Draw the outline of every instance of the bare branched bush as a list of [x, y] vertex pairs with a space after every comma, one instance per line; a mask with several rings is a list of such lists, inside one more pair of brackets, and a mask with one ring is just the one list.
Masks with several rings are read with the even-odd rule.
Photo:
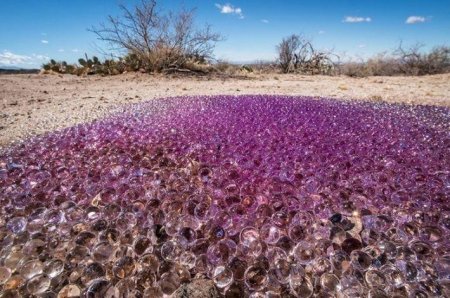
[[215, 44], [222, 39], [219, 34], [212, 31], [209, 25], [199, 29], [194, 24], [195, 17], [194, 10], [182, 10], [176, 13], [170, 12], [164, 15], [158, 8], [156, 0], [142, 0], [133, 10], [121, 4], [120, 8], [124, 14], [120, 17], [109, 16], [106, 24], [102, 24], [98, 27], [93, 27], [89, 30], [97, 35], [98, 39], [110, 45], [110, 50], [117, 51], [123, 51], [127, 54], [136, 56], [141, 63], [140, 67], [148, 71], [158, 71], [182, 69], [196, 63], [204, 63], [212, 57]]
[[405, 49], [401, 42], [395, 53], [398, 57], [398, 61], [401, 72], [407, 75], [421, 75], [442, 73], [450, 71], [450, 47], [444, 46], [435, 47], [430, 52], [426, 53], [422, 52], [423, 44], [417, 44]]
[[301, 37], [297, 35], [292, 35], [283, 39], [277, 47], [279, 65], [283, 73], [288, 73], [294, 70], [294, 62], [295, 56], [300, 47], [301, 43]]
[[439, 46], [434, 48], [428, 52], [422, 51], [423, 45], [416, 44], [406, 48], [400, 43], [399, 47], [391, 53], [382, 53], [363, 61], [356, 62], [352, 61], [338, 64], [338, 73], [354, 77], [377, 76], [409, 75], [412, 76], [438, 74], [450, 72], [450, 47], [446, 46]]
[[283, 39], [277, 47], [278, 57], [278, 62], [283, 73], [296, 72], [311, 74], [331, 74], [334, 67], [331, 57], [334, 55], [330, 52], [322, 51], [318, 51], [309, 40], [301, 36], [295, 34]]

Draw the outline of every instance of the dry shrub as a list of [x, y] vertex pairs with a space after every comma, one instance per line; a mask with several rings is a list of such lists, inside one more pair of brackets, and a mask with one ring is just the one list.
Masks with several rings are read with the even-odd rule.
[[332, 74], [334, 69], [334, 64], [332, 60], [333, 53], [326, 51], [319, 51], [313, 46], [312, 42], [302, 36], [293, 34], [285, 38], [277, 45], [278, 61], [280, 67], [283, 73], [296, 72], [306, 74]]
[[365, 61], [355, 62], [346, 62], [338, 65], [338, 73], [353, 77], [380, 76], [408, 75], [413, 76], [428, 75], [446, 73], [450, 72], [450, 47], [446, 46], [438, 46], [427, 52], [422, 51], [422, 45], [414, 45], [406, 49], [401, 44], [392, 54], [382, 53]]
[[142, 68], [149, 72], [176, 71], [186, 71], [194, 63], [207, 63], [212, 57], [215, 44], [222, 39], [220, 35], [212, 31], [210, 26], [199, 28], [194, 25], [195, 16], [193, 10], [187, 10], [183, 9], [176, 13], [171, 12], [164, 14], [159, 9], [156, 0], [142, 0], [132, 9], [121, 4], [122, 16], [118, 17], [109, 16], [107, 24], [102, 24], [98, 27], [94, 27], [90, 30], [97, 35], [98, 39], [110, 45], [110, 50], [123, 51], [130, 55], [134, 55], [139, 61]]

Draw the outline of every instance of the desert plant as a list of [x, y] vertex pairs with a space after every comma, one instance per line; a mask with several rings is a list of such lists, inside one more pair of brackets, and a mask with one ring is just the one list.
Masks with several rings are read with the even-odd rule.
[[81, 58], [77, 60], [79, 61], [78, 62], [81, 66], [86, 67], [87, 67], [87, 63], [85, 59]]
[[418, 44], [413, 45], [405, 49], [401, 42], [395, 53], [398, 57], [400, 68], [403, 73], [409, 75], [421, 75], [442, 73], [450, 71], [450, 47], [446, 46], [439, 46], [434, 48], [428, 53], [421, 51], [424, 45]]
[[73, 72], [76, 67], [73, 65], [69, 64], [65, 61], [57, 61], [53, 59], [52, 59], [47, 63], [43, 64], [42, 67], [44, 70], [44, 71], [48, 72], [50, 71], [58, 73], [69, 73], [69, 74], [73, 73]]
[[211, 58], [215, 44], [221, 39], [220, 35], [212, 31], [210, 26], [199, 29], [194, 25], [194, 10], [182, 10], [177, 13], [172, 12], [165, 14], [159, 11], [156, 0], [143, 0], [132, 10], [123, 5], [119, 6], [123, 13], [121, 17], [108, 16], [108, 23], [90, 29], [101, 41], [109, 43], [112, 50], [123, 50], [128, 54], [138, 59], [139, 63], [131, 63], [133, 70], [138, 66], [149, 71], [161, 71], [165, 69], [182, 69], [191, 62], [204, 62]]
[[334, 67], [331, 57], [333, 54], [330, 52], [320, 51], [316, 50], [311, 41], [299, 35], [294, 34], [282, 39], [282, 40], [277, 47], [278, 57], [278, 61], [282, 72], [287, 73], [294, 71], [296, 72], [312, 74], [330, 74]]
[[428, 52], [423, 51], [423, 45], [416, 44], [406, 48], [400, 43], [399, 47], [391, 53], [384, 52], [376, 55], [366, 60], [361, 60], [357, 62], [352, 61], [348, 61], [344, 63], [340, 63], [338, 67], [338, 73], [354, 77], [377, 76], [412, 75], [414, 76], [419, 75], [437, 74], [450, 72], [450, 47], [446, 46], [439, 46], [435, 47]]
[[279, 62], [282, 72], [287, 73], [293, 70], [294, 66], [294, 62], [295, 54], [298, 50], [300, 46], [301, 42], [301, 37], [294, 34], [282, 39], [281, 43], [277, 46], [278, 58]]

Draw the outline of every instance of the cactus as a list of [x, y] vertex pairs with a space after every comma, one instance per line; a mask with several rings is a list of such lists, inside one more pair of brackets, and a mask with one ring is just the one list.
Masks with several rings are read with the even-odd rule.
[[94, 65], [101, 65], [101, 63], [98, 58], [99, 57], [93, 56], [92, 59]]
[[45, 71], [49, 71], [51, 68], [51, 67], [50, 63], [46, 63], [42, 65], [42, 67]]
[[82, 58], [78, 59], [79, 64], [84, 67], [88, 66], [87, 65], [86, 60]]

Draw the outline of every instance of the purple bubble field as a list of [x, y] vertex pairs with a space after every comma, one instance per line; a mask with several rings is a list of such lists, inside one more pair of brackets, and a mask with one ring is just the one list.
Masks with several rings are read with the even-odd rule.
[[0, 154], [0, 288], [2, 297], [164, 297], [177, 294], [192, 281], [203, 278], [217, 297], [443, 297], [450, 296], [450, 109], [443, 107], [397, 105], [282, 96], [248, 95], [243, 96], [181, 97], [155, 100], [130, 106], [105, 119], [33, 138], [5, 149]]

